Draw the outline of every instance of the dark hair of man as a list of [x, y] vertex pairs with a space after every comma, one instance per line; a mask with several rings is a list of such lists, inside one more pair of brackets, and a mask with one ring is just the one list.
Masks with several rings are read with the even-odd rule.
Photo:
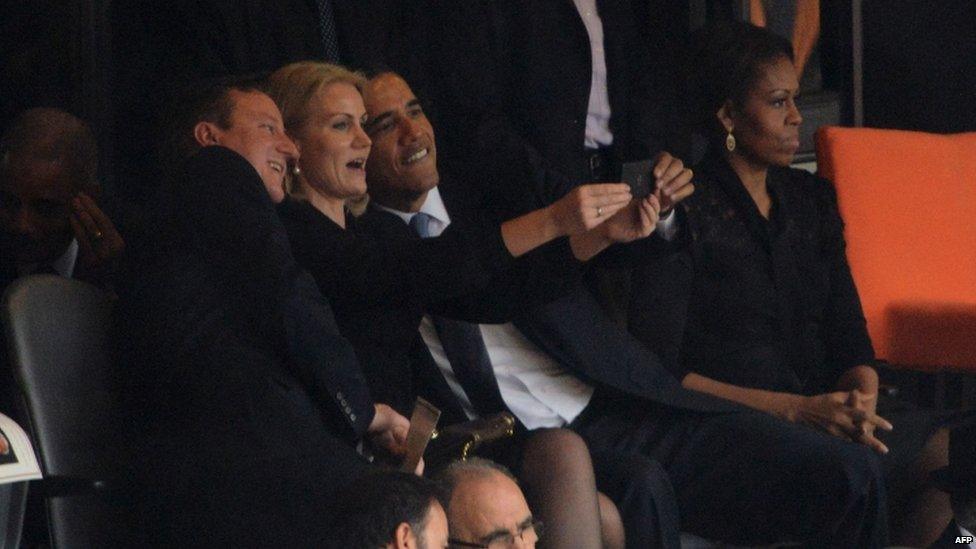
[[351, 484], [337, 498], [336, 512], [333, 521], [333, 548], [379, 548], [394, 540], [395, 532], [401, 523], [408, 523], [419, 540], [426, 526], [428, 514], [433, 502], [444, 503], [439, 486], [435, 482], [412, 474], [395, 471], [377, 471], [366, 475]]
[[794, 59], [792, 47], [789, 41], [765, 29], [747, 23], [735, 21], [722, 21], [705, 26], [693, 34], [689, 70], [689, 92], [694, 101], [695, 125], [708, 136], [714, 136], [720, 128], [715, 115], [725, 102], [730, 100], [736, 106], [743, 105], [750, 90], [762, 75], [763, 68], [781, 58]]
[[225, 130], [230, 127], [234, 104], [230, 94], [233, 91], [244, 92], [265, 92], [262, 78], [252, 75], [240, 77], [225, 77], [198, 81], [182, 89], [168, 105], [162, 118], [162, 139], [159, 149], [159, 159], [165, 173], [171, 173], [186, 159], [194, 154], [200, 147], [193, 135], [194, 127], [200, 122], [210, 122]]
[[449, 506], [454, 490], [465, 478], [474, 477], [486, 477], [498, 473], [518, 484], [517, 480], [507, 467], [490, 460], [476, 457], [472, 457], [465, 460], [452, 462], [438, 472], [435, 479], [441, 487], [444, 496], [444, 500]]
[[375, 63], [362, 68], [360, 71], [368, 80], [372, 80], [384, 74], [393, 74], [397, 76], [401, 76], [399, 74], [386, 64], [382, 63]]
[[98, 148], [92, 131], [82, 120], [66, 112], [51, 108], [35, 108], [25, 111], [17, 116], [0, 137], [0, 171], [6, 170], [12, 162], [43, 162], [60, 165], [63, 175], [72, 179], [73, 189], [90, 193], [97, 187]]

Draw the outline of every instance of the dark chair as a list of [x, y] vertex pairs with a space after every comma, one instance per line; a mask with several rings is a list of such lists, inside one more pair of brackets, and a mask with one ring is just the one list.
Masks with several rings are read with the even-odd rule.
[[117, 547], [127, 544], [125, 506], [116, 500], [115, 490], [120, 484], [119, 476], [124, 464], [116, 414], [118, 393], [113, 386], [116, 377], [109, 344], [113, 298], [103, 291], [84, 283], [50, 275], [36, 275], [17, 280], [7, 290], [2, 309], [2, 318], [8, 349], [8, 359], [21, 393], [24, 416], [45, 478], [39, 486], [45, 498], [51, 543], [56, 547]]
[[17, 549], [20, 544], [27, 494], [27, 481], [5, 484], [0, 486], [0, 549]]

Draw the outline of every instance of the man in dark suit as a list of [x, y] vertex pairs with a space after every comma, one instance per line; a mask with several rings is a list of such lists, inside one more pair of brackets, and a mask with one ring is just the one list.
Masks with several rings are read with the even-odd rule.
[[409, 422], [384, 404], [373, 404], [349, 343], [339, 335], [329, 306], [307, 273], [297, 268], [273, 205], [283, 199], [283, 174], [298, 152], [285, 135], [277, 106], [251, 82], [237, 81], [199, 85], [182, 97], [171, 121], [178, 138], [171, 142], [184, 159], [155, 201], [153, 232], [137, 243], [119, 314], [123, 355], [131, 364], [123, 393], [132, 412], [133, 462], [138, 514], [149, 540], [162, 545], [325, 546], [329, 538], [328, 517], [338, 488], [365, 472], [367, 464], [353, 448], [364, 439], [394, 454], [401, 452]]
[[[430, 322], [420, 330], [435, 363], [464, 411], [490, 412], [492, 406], [510, 409], [527, 428], [567, 426], [583, 436], [594, 453], [594, 467], [605, 486], [619, 471], [618, 459], [629, 451], [660, 462], [669, 474], [682, 516], [681, 527], [710, 538], [746, 544], [809, 540], [828, 546], [881, 546], [885, 540], [884, 490], [879, 466], [869, 450], [796, 427], [681, 388], [654, 356], [608, 319], [585, 290], [571, 283], [565, 296], [522, 311], [513, 325], [480, 326], [482, 357], [475, 360], [455, 360], [445, 335]], [[439, 187], [433, 131], [409, 86], [395, 74], [387, 73], [374, 77], [363, 92], [373, 150], [367, 162], [367, 180], [374, 203], [370, 225], [387, 227], [395, 221], [401, 226], [401, 238], [410, 238], [408, 227], [420, 215], [430, 218], [427, 229], [432, 237], [464, 211], [450, 209], [469, 193], [449, 181]], [[661, 544], [677, 544], [677, 520], [661, 523]], [[666, 505], [668, 494], [660, 490], [653, 495]]]

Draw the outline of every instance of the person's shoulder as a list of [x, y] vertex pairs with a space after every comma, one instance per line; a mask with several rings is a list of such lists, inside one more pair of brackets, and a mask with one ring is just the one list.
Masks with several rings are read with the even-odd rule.
[[833, 183], [829, 180], [807, 170], [789, 167], [791, 168], [772, 168], [777, 171], [779, 180], [800, 192], [815, 199], [819, 202], [832, 203], [836, 202], [836, 194]]
[[297, 230], [327, 227], [334, 224], [323, 214], [317, 210], [308, 201], [287, 197], [276, 206], [277, 211], [285, 226], [292, 232], [293, 228]]
[[362, 215], [356, 218], [354, 225], [354, 230], [380, 238], [401, 238], [405, 235], [409, 235], [409, 230], [404, 222], [399, 217], [392, 213], [381, 209], [371, 204]]
[[228, 148], [214, 145], [202, 148], [186, 159], [178, 170], [174, 189], [177, 193], [194, 195], [190, 202], [211, 199], [218, 196], [239, 201], [257, 201], [269, 208], [273, 206], [260, 175], [251, 163], [238, 153]]
[[207, 175], [213, 177], [218, 176], [238, 178], [259, 178], [257, 171], [245, 158], [236, 152], [226, 147], [214, 145], [201, 148], [185, 160], [180, 171], [184, 176], [188, 175], [195, 176]]

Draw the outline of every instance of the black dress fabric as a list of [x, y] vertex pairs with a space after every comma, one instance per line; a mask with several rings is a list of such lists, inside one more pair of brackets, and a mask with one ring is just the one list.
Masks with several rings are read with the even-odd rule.
[[[427, 310], [465, 319], [477, 311], [501, 307], [502, 295], [478, 294], [495, 276], [506, 270], [513, 262], [503, 242], [497, 225], [452, 223], [439, 238], [421, 240], [402, 220], [385, 212], [367, 214], [363, 222], [347, 215], [347, 228], [343, 229], [306, 202], [288, 200], [279, 207], [297, 261], [311, 272], [320, 288], [333, 305], [341, 332], [352, 342], [374, 396], [378, 401], [388, 403], [402, 413], [409, 414], [416, 396], [420, 395], [445, 408], [445, 420], [463, 421], [467, 419], [461, 410], [448, 404], [453, 400], [432, 397], [451, 394], [432, 361], [419, 360], [427, 351], [417, 331], [422, 317]], [[381, 216], [387, 230], [397, 233], [397, 237], [384, 237], [381, 230], [365, 230], [373, 216]]]
[[[768, 219], [762, 216], [737, 175], [724, 159], [712, 153], [696, 169], [696, 193], [682, 204], [687, 226], [685, 251], [655, 265], [637, 269], [630, 315], [632, 331], [649, 346], [661, 349], [679, 379], [692, 371], [720, 381], [747, 387], [809, 395], [833, 391], [840, 376], [851, 367], [873, 363], [875, 358], [857, 292], [846, 257], [843, 227], [832, 184], [803, 170], [770, 168], [767, 183], [772, 205]], [[910, 464], [932, 433], [949, 418], [892, 399], [880, 397], [877, 412], [895, 425], [894, 431], [877, 435], [892, 451], [881, 459], [888, 475]]]

